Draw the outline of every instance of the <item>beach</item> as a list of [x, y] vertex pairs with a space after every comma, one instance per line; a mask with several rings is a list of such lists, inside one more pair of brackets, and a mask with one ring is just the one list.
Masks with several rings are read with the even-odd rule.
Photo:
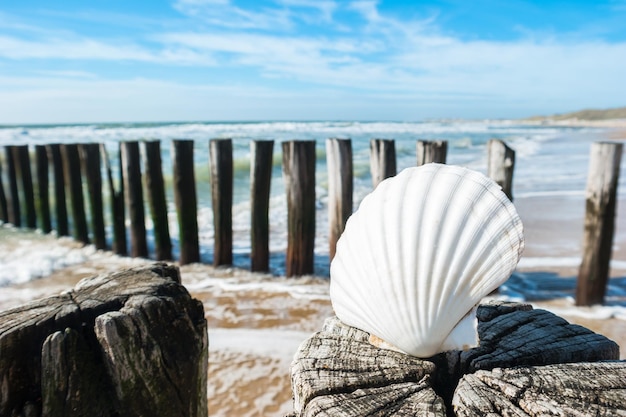
[[[200, 222], [205, 263], [181, 266], [182, 281], [192, 295], [203, 302], [209, 329], [208, 401], [210, 416], [282, 416], [292, 411], [289, 366], [296, 349], [311, 333], [320, 330], [325, 318], [334, 315], [328, 293], [327, 233], [324, 229], [325, 191], [320, 185], [316, 250], [316, 277], [285, 278], [281, 273], [284, 264], [284, 219], [277, 221], [284, 213], [279, 189], [274, 188], [274, 205], [283, 211], [275, 215], [277, 225], [272, 235], [272, 272], [267, 274], [255, 274], [246, 270], [247, 242], [245, 193], [241, 193], [234, 210], [237, 241], [235, 266], [215, 268], [209, 265], [212, 236], [209, 215]], [[562, 128], [510, 126], [491, 129], [488, 123], [477, 125], [441, 123], [424, 134], [432, 137], [454, 135], [457, 144], [450, 152], [451, 163], [458, 163], [480, 170], [484, 169], [484, 138], [491, 137], [494, 129], [517, 145], [518, 156], [514, 189], [514, 202], [524, 225], [526, 246], [517, 270], [511, 279], [493, 297], [530, 303], [536, 308], [543, 308], [604, 335], [620, 344], [620, 357], [626, 360], [626, 196], [623, 169], [621, 174], [611, 274], [605, 305], [575, 308], [573, 297], [582, 247], [586, 161], [589, 143], [596, 140], [623, 139], [626, 135], [615, 126]], [[0, 230], [0, 311], [34, 299], [66, 291], [82, 278], [151, 262], [145, 259], [121, 257], [106, 251], [97, 251], [90, 245], [84, 246], [70, 239], [2, 226]], [[414, 137], [400, 143], [400, 165], [408, 166], [412, 160]], [[365, 172], [357, 179], [355, 207], [370, 186]], [[362, 154], [357, 159], [356, 170], [367, 160]], [[318, 168], [319, 183], [323, 184], [323, 170]], [[320, 135], [328, 133], [325, 128], [318, 128]]]

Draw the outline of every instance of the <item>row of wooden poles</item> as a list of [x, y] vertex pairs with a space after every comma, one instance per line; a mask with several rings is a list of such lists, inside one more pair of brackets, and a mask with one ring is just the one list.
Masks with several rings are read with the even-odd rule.
[[[32, 177], [29, 145], [4, 146], [4, 169], [0, 169], [0, 219], [19, 227], [40, 228], [45, 234], [52, 230], [49, 189], [49, 171], [54, 175], [55, 230], [60, 235], [70, 235], [66, 197], [70, 204], [73, 237], [80, 242], [93, 243], [97, 249], [106, 249], [103, 195], [102, 161], [104, 161], [105, 182], [109, 190], [113, 236], [112, 249], [117, 254], [148, 258], [144, 206], [144, 187], [152, 218], [155, 248], [154, 257], [158, 260], [172, 260], [172, 245], [169, 231], [165, 184], [162, 171], [160, 141], [143, 141], [145, 170], [142, 175], [140, 141], [127, 141], [119, 144], [120, 176], [115, 182], [105, 146], [97, 143], [34, 145], [36, 181]], [[581, 304], [601, 302], [604, 297], [613, 235], [617, 181], [622, 144], [594, 143], [589, 179], [583, 262], [580, 270], [577, 301]], [[286, 276], [313, 274], [315, 227], [315, 193], [316, 141], [287, 141], [282, 143], [283, 168], [288, 214]], [[209, 141], [209, 160], [214, 229], [214, 265], [232, 265], [233, 148], [231, 139], [214, 139]], [[197, 202], [194, 167], [194, 142], [190, 140], [173, 140], [171, 149], [173, 166], [173, 191], [178, 220], [181, 265], [200, 261], [197, 215]], [[251, 141], [251, 271], [269, 271], [269, 203], [274, 141]], [[338, 239], [353, 208], [352, 140], [332, 138], [325, 141], [328, 173], [329, 252], [332, 260]], [[488, 175], [500, 185], [511, 200], [515, 152], [499, 139], [488, 141]], [[373, 186], [396, 173], [395, 140], [374, 138], [370, 143], [370, 163]], [[447, 142], [419, 140], [416, 147], [417, 165], [433, 162], [446, 163]], [[86, 183], [90, 211], [91, 239], [84, 202], [83, 179]], [[129, 219], [130, 252], [126, 240], [126, 215]], [[7, 191], [4, 186], [3, 171], [7, 177]], [[607, 168], [609, 159], [614, 162]], [[595, 198], [590, 204], [589, 195]]]

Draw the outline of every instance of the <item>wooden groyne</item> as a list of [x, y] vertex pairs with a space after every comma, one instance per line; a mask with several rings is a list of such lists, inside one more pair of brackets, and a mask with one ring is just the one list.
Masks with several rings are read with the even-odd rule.
[[[99, 249], [111, 248], [117, 254], [171, 260], [173, 245], [168, 224], [167, 193], [163, 172], [160, 140], [120, 142], [117, 154], [109, 155], [103, 144], [86, 144], [6, 145], [0, 155], [0, 220], [18, 227], [38, 228], [45, 233], [53, 230], [60, 236], [71, 234], [76, 240], [87, 243], [91, 242]], [[316, 141], [288, 141], [282, 143], [282, 160], [287, 210], [287, 245], [285, 270], [288, 276], [313, 274], [316, 203], [315, 187]], [[597, 295], [586, 297], [578, 295], [578, 303], [601, 302], [604, 293], [596, 288], [606, 286], [615, 210], [609, 206], [614, 203], [620, 160], [616, 156], [610, 157], [599, 151], [593, 151], [596, 170], [601, 169], [611, 157], [612, 169], [605, 173], [606, 195], [595, 202], [587, 202], [585, 254], [578, 285]], [[200, 261], [198, 226], [198, 201], [195, 175], [194, 144], [193, 140], [172, 140], [170, 148], [172, 167], [172, 191], [178, 222], [178, 260], [181, 265]], [[233, 259], [233, 145], [231, 139], [219, 139], [208, 142], [209, 158], [205, 165], [212, 176], [210, 181], [214, 226], [213, 264], [230, 265]], [[251, 141], [250, 182], [251, 270], [266, 272], [269, 268], [269, 201], [274, 149], [274, 140]], [[326, 146], [328, 177], [329, 254], [332, 259], [336, 243], [353, 209], [353, 164], [351, 139], [328, 139]], [[494, 179], [511, 199], [515, 152], [502, 141], [493, 140], [488, 143], [488, 175]], [[373, 187], [397, 171], [394, 139], [371, 139], [370, 144], [370, 165]], [[416, 144], [417, 165], [432, 162], [445, 163], [448, 149], [446, 141], [418, 140]], [[149, 253], [146, 236], [146, 201], [154, 232], [154, 251]], [[119, 161], [119, 176], [115, 177], [112, 161]], [[591, 224], [598, 224], [602, 232], [591, 232]], [[588, 190], [588, 195], [597, 196], [601, 191]], [[108, 228], [112, 236], [108, 244], [105, 232]], [[620, 148], [610, 152], [621, 156]], [[590, 172], [590, 178], [597, 178], [599, 174]], [[604, 255], [593, 255], [593, 250]]]

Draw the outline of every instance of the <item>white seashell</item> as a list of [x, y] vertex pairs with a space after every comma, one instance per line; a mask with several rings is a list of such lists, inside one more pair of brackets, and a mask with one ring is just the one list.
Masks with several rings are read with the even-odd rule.
[[428, 357], [447, 350], [466, 348], [477, 343], [476, 319], [472, 309], [480, 300], [506, 281], [516, 267], [524, 245], [522, 223], [513, 205], [495, 182], [480, 173], [462, 167], [430, 163], [419, 167], [405, 169], [396, 176], [381, 182], [373, 192], [364, 198], [359, 208], [348, 220], [345, 230], [338, 242], [336, 254], [331, 264], [330, 298], [337, 317], [346, 324], [367, 332], [413, 356]]

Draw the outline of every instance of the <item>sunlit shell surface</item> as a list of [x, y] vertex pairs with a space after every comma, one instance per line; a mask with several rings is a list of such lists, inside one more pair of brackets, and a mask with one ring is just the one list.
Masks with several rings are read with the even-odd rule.
[[345, 323], [369, 333], [413, 356], [428, 357], [446, 350], [461, 348], [468, 343], [466, 333], [455, 327], [460, 323], [474, 322], [473, 307], [508, 278], [516, 267], [523, 248], [523, 233], [521, 221], [513, 205], [495, 182], [479, 173], [462, 167], [430, 163], [416, 168], [409, 168], [383, 182], [363, 200], [359, 208], [349, 219], [342, 237], [338, 241], [336, 254], [331, 264], [330, 296], [336, 315]]

